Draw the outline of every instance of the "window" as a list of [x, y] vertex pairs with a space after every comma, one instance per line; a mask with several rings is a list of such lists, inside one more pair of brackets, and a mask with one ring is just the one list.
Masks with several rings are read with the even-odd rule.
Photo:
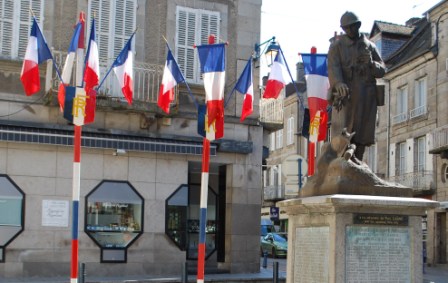
[[24, 230], [24, 192], [6, 175], [0, 175], [0, 262], [5, 262], [5, 247], [17, 236]]
[[367, 163], [369, 167], [372, 171], [372, 172], [376, 172], [376, 161], [377, 163], [376, 156], [376, 144], [369, 147], [368, 147]]
[[270, 134], [270, 151], [274, 151], [275, 149], [275, 132], [274, 132]]
[[417, 144], [417, 151], [416, 149], [417, 157], [417, 172], [423, 172], [425, 169], [425, 165], [426, 161], [425, 159], [426, 151], [425, 147], [426, 139], [423, 135], [423, 137], [418, 138], [416, 142]]
[[130, 183], [123, 181], [103, 181], [86, 196], [85, 215], [85, 230], [89, 237], [102, 249], [101, 256], [101, 262], [127, 262], [126, 250], [143, 232], [144, 201], [142, 196], [132, 187]]
[[0, 1], [0, 56], [14, 59], [23, 58], [25, 54], [30, 33], [32, 18], [30, 11], [30, 8], [35, 15], [40, 28], [43, 29], [42, 25], [43, 21], [44, 0], [37, 1], [33, 0], [22, 0], [16, 1], [8, 0]]
[[286, 141], [287, 145], [290, 145], [294, 143], [294, 117], [289, 117], [287, 123], [287, 139]]
[[[182, 184], [166, 201], [166, 218], [165, 233], [181, 250], [187, 252], [187, 259], [197, 259], [198, 255], [199, 231], [200, 197], [201, 185], [191, 185]], [[206, 257], [209, 257], [216, 249], [215, 237], [216, 233], [217, 205], [217, 195], [210, 186], [208, 189], [207, 211], [206, 234], [205, 245], [206, 243]]]
[[410, 111], [410, 118], [412, 118], [420, 116], [426, 114], [426, 98], [427, 94], [426, 89], [426, 77], [420, 79], [415, 82], [415, 92], [414, 107], [415, 108]]
[[392, 123], [395, 124], [403, 122], [407, 120], [407, 113], [408, 109], [407, 102], [408, 98], [406, 97], [408, 96], [407, 92], [407, 86], [398, 89], [397, 92], [396, 110], [396, 114], [392, 119]]
[[448, 179], [448, 164], [446, 163], [445, 162], [442, 166], [441, 171], [441, 179], [443, 183], [446, 183]]
[[276, 132], [276, 148], [279, 149], [283, 147], [283, 129], [281, 129]]
[[397, 145], [397, 155], [398, 161], [397, 174], [395, 175], [399, 175], [401, 176], [405, 174], [406, 172], [406, 142], [402, 142]]
[[208, 43], [208, 36], [213, 33], [219, 39], [219, 30], [220, 16], [219, 12], [194, 9], [185, 7], [177, 6], [176, 15], [176, 59], [183, 74], [188, 82], [200, 84], [201, 82], [201, 77], [198, 56], [194, 46]]
[[[86, 37], [90, 36], [91, 20], [95, 14], [96, 24], [96, 32], [100, 64], [100, 78], [104, 77], [109, 68], [112, 64], [123, 48], [136, 28], [137, 0], [123, 0], [119, 1], [101, 0], [90, 0], [88, 9], [88, 27]], [[122, 97], [121, 90], [119, 86], [118, 81], [115, 77], [110, 75], [106, 80], [103, 88], [108, 95]]]

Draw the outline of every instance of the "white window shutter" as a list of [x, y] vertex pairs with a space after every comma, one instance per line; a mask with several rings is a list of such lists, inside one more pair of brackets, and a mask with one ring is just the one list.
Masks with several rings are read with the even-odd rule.
[[410, 173], [414, 171], [414, 139], [411, 138], [406, 140], [406, 168], [405, 173]]
[[396, 149], [396, 145], [395, 143], [391, 143], [390, 145], [389, 152], [389, 176], [391, 177], [395, 176], [396, 167], [395, 162], [397, 152]]
[[184, 7], [177, 6], [176, 20], [177, 24], [176, 58], [178, 63], [186, 79], [191, 81], [196, 79], [195, 68], [195, 54], [194, 45], [198, 43], [195, 42], [196, 20], [197, 16], [193, 9], [189, 9]]
[[429, 153], [429, 151], [432, 147], [432, 135], [431, 133], [427, 133], [426, 136], [426, 146], [425, 155], [426, 153], [425, 160], [426, 164], [425, 165], [425, 169], [429, 171], [433, 171], [433, 155]]
[[13, 43], [13, 30], [14, 8], [14, 2], [11, 0], [0, 0], [0, 55], [5, 56], [12, 57]]

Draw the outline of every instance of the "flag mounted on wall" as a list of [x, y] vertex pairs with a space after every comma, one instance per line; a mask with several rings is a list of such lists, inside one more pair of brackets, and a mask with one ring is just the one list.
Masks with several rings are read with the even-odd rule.
[[327, 66], [327, 54], [311, 54], [301, 54], [304, 67], [305, 75], [307, 86], [307, 91], [309, 110], [310, 123], [309, 126], [309, 136], [310, 142], [322, 141], [326, 139], [328, 117], [327, 108], [328, 104], [327, 100], [327, 96], [329, 85]]
[[272, 98], [277, 99], [281, 91], [286, 84], [287, 73], [288, 74], [286, 65], [281, 48], [276, 56], [271, 68], [271, 69], [263, 96], [263, 98]]
[[40, 83], [39, 64], [40, 64], [49, 59], [53, 59], [50, 50], [40, 29], [37, 23], [35, 18], [33, 16], [33, 21], [32, 25], [29, 39], [23, 63], [20, 78], [22, 82], [26, 95], [30, 96], [36, 93], [40, 90]]
[[85, 69], [84, 76], [84, 83], [85, 81], [84, 87], [87, 93], [89, 93], [91, 89], [98, 85], [99, 81], [100, 74], [99, 59], [98, 46], [96, 41], [95, 24], [95, 20], [93, 17], [92, 21], [89, 42], [86, 57]]
[[132, 48], [132, 40], [134, 36], [135, 31], [131, 36], [126, 44], [114, 62], [112, 66], [117, 78], [123, 94], [129, 104], [132, 104], [133, 96], [133, 64], [134, 58]]
[[205, 128], [206, 126], [206, 138], [211, 141], [224, 137], [224, 97], [225, 75], [225, 43], [222, 44], [212, 44], [197, 46], [201, 68], [201, 72], [203, 75], [204, 85], [206, 96], [206, 108], [207, 106]]
[[167, 44], [168, 50], [167, 57], [165, 65], [161, 84], [159, 90], [158, 105], [165, 113], [169, 113], [170, 105], [174, 99], [174, 90], [175, 86], [182, 82], [185, 82], [185, 79], [168, 45]]
[[68, 52], [62, 73], [62, 80], [59, 86], [58, 93], [58, 100], [61, 112], [63, 112], [64, 105], [65, 99], [65, 87], [70, 85], [70, 81], [72, 76], [72, 72], [74, 64], [75, 55], [78, 48], [84, 48], [84, 35], [83, 28], [84, 26], [83, 19], [81, 19], [75, 27], [74, 31], [69, 47]]
[[239, 92], [244, 95], [244, 98], [242, 107], [242, 111], [240, 121], [243, 122], [246, 117], [253, 113], [253, 105], [254, 95], [253, 90], [252, 67], [252, 57], [250, 57], [243, 71], [236, 84], [235, 89]]

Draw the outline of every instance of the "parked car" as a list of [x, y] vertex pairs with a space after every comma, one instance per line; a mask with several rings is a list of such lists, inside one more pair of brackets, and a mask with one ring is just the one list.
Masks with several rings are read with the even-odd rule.
[[260, 248], [262, 257], [263, 256], [265, 252], [266, 253], [274, 258], [281, 257], [279, 256], [286, 257], [287, 255], [288, 243], [287, 238], [287, 234], [285, 233], [268, 233], [261, 241], [261, 248]]

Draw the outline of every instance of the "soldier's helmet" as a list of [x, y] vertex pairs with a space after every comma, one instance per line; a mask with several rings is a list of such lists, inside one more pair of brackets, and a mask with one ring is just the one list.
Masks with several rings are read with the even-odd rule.
[[349, 26], [350, 25], [355, 23], [360, 22], [360, 21], [356, 14], [352, 13], [354, 12], [346, 11], [342, 16], [340, 21], [341, 27]]

